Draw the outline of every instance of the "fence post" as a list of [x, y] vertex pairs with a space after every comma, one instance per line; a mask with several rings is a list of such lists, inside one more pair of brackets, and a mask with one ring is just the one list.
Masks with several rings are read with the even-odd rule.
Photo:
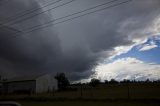
[[81, 93], [81, 98], [83, 95], [83, 90], [82, 92], [83, 88], [82, 90], [82, 83], [81, 85], [80, 91]]
[[127, 94], [129, 100], [130, 98], [130, 93], [129, 84], [127, 82]]

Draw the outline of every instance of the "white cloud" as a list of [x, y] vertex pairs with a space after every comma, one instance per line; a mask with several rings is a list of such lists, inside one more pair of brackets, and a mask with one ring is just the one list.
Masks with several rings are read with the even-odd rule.
[[157, 47], [159, 47], [155, 44], [151, 44], [153, 45], [147, 44], [143, 46], [139, 51], [145, 51], [156, 48]]
[[[111, 52], [110, 50], [109, 60], [111, 60], [115, 57], [126, 53], [132, 49], [132, 48], [136, 46], [141, 45], [147, 41], [149, 39], [145, 38], [140, 38], [142, 39], [133, 39], [134, 44], [123, 46], [119, 46], [115, 47]], [[109, 52], [108, 51], [108, 53], [109, 53]]]
[[133, 46], [134, 48], [134, 45], [130, 45], [126, 46], [119, 46], [114, 48], [114, 51], [112, 51], [112, 56], [109, 57], [109, 59], [113, 59], [113, 58], [122, 54], [126, 53], [132, 49]]
[[117, 80], [130, 79], [140, 80], [144, 80], [148, 78], [152, 80], [157, 79], [159, 79], [160, 77], [160, 65], [152, 63], [146, 63], [142, 61], [135, 58], [131, 58], [129, 57], [127, 58], [119, 59], [111, 63], [107, 64], [101, 64], [95, 69], [97, 74], [97, 76], [96, 77], [101, 79], [102, 81], [105, 80], [109, 80], [113, 78]]

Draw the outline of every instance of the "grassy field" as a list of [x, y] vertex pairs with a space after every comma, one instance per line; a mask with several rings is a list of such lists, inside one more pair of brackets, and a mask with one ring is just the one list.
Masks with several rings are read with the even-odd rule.
[[125, 84], [123, 85], [111, 85], [101, 86], [93, 88], [87, 88], [83, 87], [82, 91], [82, 93], [80, 89], [77, 91], [69, 92], [65, 92], [55, 93], [55, 97], [76, 98], [80, 97], [87, 98], [105, 99], [107, 98], [108, 99], [126, 99], [130, 98], [131, 99], [160, 99], [160, 84], [130, 84], [129, 86]]
[[83, 88], [82, 86], [82, 91], [79, 89], [75, 91], [56, 92], [53, 94], [48, 94], [28, 95], [6, 95], [0, 96], [0, 100], [6, 100], [19, 101], [22, 105], [23, 106], [64, 106], [68, 105], [71, 106], [89, 106], [87, 105], [96, 106], [143, 106], [160, 106], [160, 84], [130, 84], [129, 86], [125, 84], [123, 85], [107, 85], [99, 86], [94, 88], [90, 87], [88, 88], [84, 86]]
[[105, 101], [107, 102], [103, 101], [95, 101], [97, 102], [93, 101], [60, 101], [56, 102], [20, 102], [22, 106], [160, 106], [160, 103], [151, 102], [147, 103], [143, 102], [128, 102], [122, 101], [124, 102], [120, 101], [122, 102], [111, 102]]

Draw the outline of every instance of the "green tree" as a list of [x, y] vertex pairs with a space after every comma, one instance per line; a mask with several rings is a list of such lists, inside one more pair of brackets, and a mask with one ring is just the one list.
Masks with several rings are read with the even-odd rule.
[[118, 80], [112, 79], [108, 82], [111, 84], [118, 84], [120, 82], [116, 81]]
[[94, 87], [100, 84], [100, 80], [99, 79], [93, 78], [92, 80], [91, 78], [90, 84]]
[[68, 79], [65, 75], [64, 73], [57, 73], [57, 76], [56, 74], [55, 78], [58, 82], [58, 88], [60, 91], [65, 90], [66, 90], [67, 86], [70, 84]]

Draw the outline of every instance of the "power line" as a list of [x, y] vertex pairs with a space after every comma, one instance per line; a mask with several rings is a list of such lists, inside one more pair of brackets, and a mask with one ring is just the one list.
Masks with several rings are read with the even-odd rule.
[[96, 10], [88, 13], [86, 13], [82, 15], [76, 16], [62, 21], [55, 23], [54, 24], [40, 27], [36, 28], [38, 29], [33, 29], [26, 32], [24, 33], [30, 33], [37, 30], [45, 28], [51, 26], [62, 23], [73, 20], [74, 19], [82, 17], [93, 13], [101, 11], [114, 7], [127, 3], [133, 0], [128, 0], [123, 2], [122, 2], [109, 6], [99, 9]]
[[[85, 14], [73, 17], [59, 22], [51, 24], [52, 25], [43, 26], [37, 27], [39, 28], [29, 30], [25, 32], [23, 32], [21, 33], [27, 34], [33, 32], [37, 30], [43, 29], [51, 26], [63, 23], [68, 21], [72, 21], [74, 19], [82, 17], [87, 15], [101, 11], [115, 7], [120, 5], [125, 4], [132, 1], [133, 0], [129, 0], [122, 2], [114, 4], [115, 5], [112, 5], [99, 9], [96, 10], [91, 12], [85, 13]], [[16, 35], [12, 37], [17, 37], [17, 35]], [[45, 24], [44, 23], [44, 25], [45, 25]], [[15, 32], [15, 34], [16, 34], [16, 33]]]
[[49, 11], [60, 7], [70, 3], [76, 0], [71, 0], [71, 1], [64, 3], [55, 7], [49, 9], [41, 12], [33, 15], [25, 18], [21, 20], [16, 21], [8, 25], [13, 25], [20, 22], [25, 21], [36, 16], [44, 13]]
[[[12, 18], [12, 15], [11, 17], [7, 17], [7, 20], [5, 21], [10, 21], [6, 23], [9, 23], [11, 21], [17, 20], [17, 19], [29, 14], [33, 13], [44, 8], [59, 2], [63, 0], [58, 0], [53, 2], [52, 2], [41, 7], [37, 8], [29, 9], [24, 11], [17, 14], [15, 15], [17, 16]], [[48, 2], [47, 1], [47, 3], [48, 3]], [[11, 18], [13, 19], [10, 19]], [[3, 24], [4, 24], [4, 23], [3, 22]]]
[[16, 33], [20, 33], [22, 32], [11, 27], [1, 24], [0, 25], [3, 26], [3, 27], [8, 29], [11, 30], [16, 31]]
[[40, 24], [26, 29], [33, 29], [33, 28], [41, 26], [45, 24], [49, 24], [56, 21], [67, 18], [68, 17], [73, 16], [77, 14], [78, 14], [91, 10], [105, 5], [118, 1], [121, 1], [119, 0], [114, 0], [101, 4], [95, 6], [87, 9], [85, 9], [81, 11], [70, 14], [56, 19], [54, 19], [50, 21], [43, 24]]

